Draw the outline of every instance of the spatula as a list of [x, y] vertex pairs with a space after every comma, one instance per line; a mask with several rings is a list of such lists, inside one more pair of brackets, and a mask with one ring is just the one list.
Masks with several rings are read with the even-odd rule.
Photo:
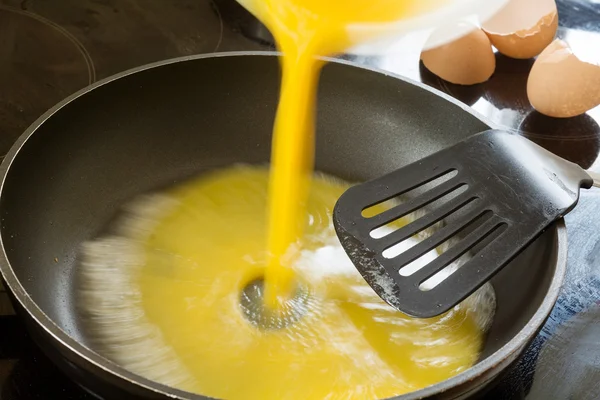
[[[471, 137], [455, 145], [386, 175], [350, 188], [339, 199], [334, 210], [334, 225], [342, 246], [369, 285], [390, 305], [409, 315], [422, 318], [434, 317], [451, 309], [487, 282], [551, 225], [574, 208], [579, 198], [579, 189], [600, 185], [597, 175], [559, 157], [521, 136], [497, 130], [490, 130]], [[375, 215], [368, 215], [365, 211], [391, 200], [394, 205]], [[393, 223], [413, 213], [419, 216], [395, 229]], [[414, 240], [435, 227], [439, 228], [425, 238]], [[431, 258], [431, 253], [444, 247], [442, 253]], [[470, 259], [458, 266], [457, 262], [465, 257]], [[393, 250], [403, 245], [404, 252]]]

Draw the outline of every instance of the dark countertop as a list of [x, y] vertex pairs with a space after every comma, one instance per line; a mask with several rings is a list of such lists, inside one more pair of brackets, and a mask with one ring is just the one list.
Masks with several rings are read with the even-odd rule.
[[[269, 47], [248, 39], [221, 17], [226, 10], [209, 0], [63, 0], [59, 2], [36, 0], [0, 0], [0, 155], [5, 153], [14, 141], [40, 114], [71, 93], [95, 81], [129, 68], [172, 57], [219, 51], [267, 49]], [[583, 191], [579, 206], [566, 218], [569, 237], [568, 276], [559, 300], [548, 321], [525, 355], [486, 395], [485, 399], [498, 400], [528, 399], [533, 400], [600, 399], [600, 190]], [[354, 61], [387, 70], [427, 84], [443, 91], [466, 103], [498, 125], [519, 132], [558, 154], [585, 167], [600, 171], [600, 106], [581, 117], [564, 120], [548, 118], [533, 111], [527, 100], [525, 86], [532, 60], [518, 61], [497, 55], [497, 71], [489, 82], [471, 87], [462, 87], [446, 83], [431, 74], [419, 64], [419, 48], [407, 44], [402, 51], [386, 57], [347, 57]], [[63, 376], [33, 344], [12, 312], [5, 293], [0, 293], [0, 399], [89, 399], [93, 398]], [[600, 51], [600, 0], [558, 0], [561, 27], [558, 33], [578, 51]]]

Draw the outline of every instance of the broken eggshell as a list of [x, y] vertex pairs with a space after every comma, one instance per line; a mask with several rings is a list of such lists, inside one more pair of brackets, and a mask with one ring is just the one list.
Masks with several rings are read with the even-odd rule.
[[527, 85], [527, 92], [530, 103], [537, 111], [545, 115], [558, 118], [566, 118], [581, 115], [600, 104], [600, 64], [583, 61], [575, 55], [567, 43], [561, 40], [556, 40], [539, 55], [530, 72]]
[[555, 0], [511, 0], [507, 5], [491, 18], [482, 23], [482, 29], [488, 36], [492, 44], [497, 48], [499, 52], [509, 57], [519, 59], [525, 59], [537, 56], [554, 40], [558, 27], [558, 13]]
[[472, 85], [485, 82], [493, 75], [496, 65], [494, 53], [490, 41], [484, 32], [476, 26], [468, 22], [460, 22], [454, 26], [450, 25], [434, 31], [430, 37], [430, 41], [437, 42], [439, 37], [445, 36], [448, 31], [462, 31], [467, 33], [463, 36], [447, 44], [421, 52], [421, 59], [425, 67], [431, 72], [446, 81], [461, 85]]

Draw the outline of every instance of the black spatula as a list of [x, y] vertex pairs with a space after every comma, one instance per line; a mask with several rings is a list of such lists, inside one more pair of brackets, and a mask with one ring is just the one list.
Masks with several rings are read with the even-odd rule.
[[[570, 211], [578, 201], [580, 187], [587, 188], [599, 183], [580, 167], [553, 154], [521, 136], [490, 129], [453, 146], [384, 176], [350, 188], [339, 199], [334, 210], [334, 226], [342, 245], [356, 267], [378, 295], [395, 308], [412, 316], [426, 318], [444, 313], [473, 293], [512, 260], [554, 222]], [[377, 215], [366, 215], [370, 207], [398, 198], [405, 198]], [[428, 235], [398, 254], [392, 250], [427, 231]], [[395, 230], [393, 222], [412, 213], [417, 215], [411, 222]], [[414, 267], [421, 258], [442, 247], [446, 250], [422, 263], [420, 270]], [[457, 262], [466, 257], [471, 258], [457, 268]], [[439, 228], [431, 234], [432, 227]]]

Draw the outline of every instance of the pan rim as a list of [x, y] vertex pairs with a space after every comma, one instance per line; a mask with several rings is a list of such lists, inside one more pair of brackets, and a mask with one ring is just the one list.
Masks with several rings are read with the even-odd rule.
[[[29, 295], [17, 277], [7, 256], [3, 238], [0, 231], [0, 272], [6, 284], [20, 305], [34, 322], [62, 347], [70, 352], [69, 356], [77, 358], [93, 368], [150, 391], [170, 398], [192, 400], [205, 400], [209, 397], [180, 390], [152, 381], [131, 372], [95, 352], [73, 338], [53, 321], [37, 304]], [[465, 371], [449, 379], [423, 389], [392, 398], [396, 400], [415, 400], [440, 394], [461, 386], [483, 375], [489, 370], [518, 354], [535, 335], [548, 317], [557, 299], [566, 275], [567, 253], [567, 231], [563, 218], [554, 225], [557, 254], [554, 274], [545, 298], [530, 320], [526, 324], [510, 341], [486, 358]], [[5, 182], [14, 161], [18, 156], [22, 148], [44, 122], [71, 102], [99, 87], [133, 74], [154, 68], [188, 61], [226, 57], [257, 56], [278, 57], [280, 52], [250, 51], [252, 52], [234, 52], [212, 53], [174, 58], [148, 64], [127, 70], [101, 80], [76, 92], [54, 106], [37, 119], [15, 142], [0, 165], [0, 199], [4, 193]], [[438, 96], [460, 108], [492, 128], [498, 127], [476, 111], [439, 90], [390, 72], [340, 59], [323, 58], [330, 62], [377, 73], [397, 79]]]

